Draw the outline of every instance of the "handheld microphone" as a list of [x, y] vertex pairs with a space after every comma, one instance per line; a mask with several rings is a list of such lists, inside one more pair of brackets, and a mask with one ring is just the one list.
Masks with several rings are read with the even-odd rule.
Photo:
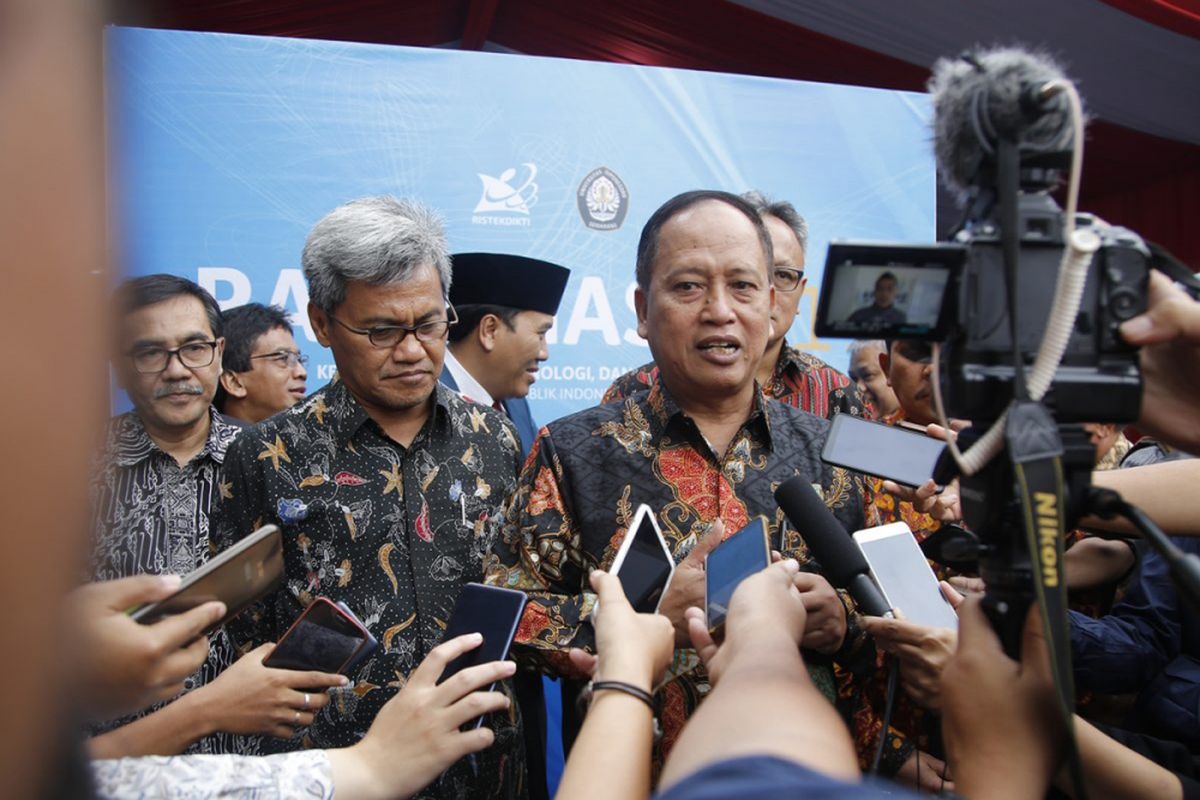
[[782, 483], [775, 492], [776, 501], [789, 521], [803, 537], [811, 553], [821, 565], [823, 573], [834, 587], [847, 590], [855, 600], [861, 612], [871, 616], [892, 617], [891, 610], [869, 573], [869, 567], [857, 544], [834, 516], [804, 477], [797, 476]]
[[969, 52], [957, 58], [937, 60], [927, 87], [931, 94], [935, 113], [934, 133], [936, 158], [944, 179], [951, 188], [964, 192], [978, 184], [985, 166], [995, 164], [996, 144], [1001, 137], [1017, 142], [1024, 159], [1037, 155], [1045, 156], [1049, 166], [1067, 166], [1068, 160], [1061, 157], [1071, 151], [1073, 129], [1069, 107], [1056, 82], [1068, 80], [1059, 66], [1049, 57], [1014, 48], [994, 48]]

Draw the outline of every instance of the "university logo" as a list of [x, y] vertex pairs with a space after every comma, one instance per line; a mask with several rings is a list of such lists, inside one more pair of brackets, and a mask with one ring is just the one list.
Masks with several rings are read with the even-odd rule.
[[610, 231], [618, 229], [624, 221], [628, 208], [628, 194], [625, 184], [617, 174], [606, 167], [598, 167], [589, 173], [580, 184], [577, 193], [577, 202], [580, 215], [585, 225], [595, 230]]
[[473, 211], [472, 224], [528, 227], [530, 210], [538, 200], [538, 185], [535, 181], [538, 169], [533, 162], [522, 163], [523, 174], [519, 175], [517, 168], [507, 168], [498, 177], [477, 173], [482, 185], [481, 196]]

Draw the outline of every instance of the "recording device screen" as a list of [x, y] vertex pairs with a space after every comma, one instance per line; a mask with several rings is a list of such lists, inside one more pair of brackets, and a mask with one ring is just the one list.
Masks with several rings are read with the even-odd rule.
[[889, 339], [906, 338], [940, 340], [946, 338], [951, 320], [952, 279], [957, 275], [965, 259], [966, 250], [958, 245], [944, 244], [919, 246], [836, 242], [829, 245], [814, 331], [817, 335], [838, 338]]
[[942, 595], [936, 579], [915, 538], [905, 523], [895, 523], [856, 532], [854, 536], [889, 607], [900, 609], [906, 618], [925, 626], [957, 629], [958, 619], [953, 609]]
[[767, 567], [770, 562], [766, 517], [758, 516], [746, 526], [722, 542], [707, 556], [705, 568], [706, 572], [706, 609], [710, 629], [716, 630], [723, 624], [732, 595], [742, 580]]
[[620, 578], [623, 590], [632, 607], [640, 613], [655, 613], [675, 567], [675, 562], [662, 536], [651, 508], [643, 503], [638, 509], [612, 565], [611, 572]]
[[133, 610], [130, 614], [133, 619], [144, 624], [152, 624], [167, 616], [183, 613], [203, 603], [216, 600], [226, 603], [226, 614], [207, 629], [206, 634], [220, 626], [276, 587], [283, 576], [282, 538], [279, 528], [273, 524], [261, 528], [183, 578], [179, 589], [168, 598]]
[[264, 665], [273, 668], [300, 670], [316, 670], [329, 673], [340, 673], [368, 641], [368, 634], [362, 626], [342, 609], [326, 598], [316, 598], [282, 638], [264, 661]]
[[900, 484], [914, 487], [922, 485], [932, 476], [939, 457], [945, 449], [945, 442], [902, 428], [869, 421], [839, 413], [833, 419], [822, 453], [822, 460], [833, 465], [895, 481]]

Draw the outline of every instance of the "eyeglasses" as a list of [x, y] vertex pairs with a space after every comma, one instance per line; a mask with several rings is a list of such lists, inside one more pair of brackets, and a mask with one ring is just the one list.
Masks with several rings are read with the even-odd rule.
[[308, 356], [297, 352], [289, 351], [278, 351], [276, 352], [251, 356], [249, 360], [263, 359], [272, 360], [278, 367], [289, 369], [293, 369], [297, 364], [302, 365], [306, 365], [309, 360]]
[[350, 326], [330, 314], [330, 318], [349, 331], [358, 335], [367, 336], [371, 344], [378, 348], [394, 348], [404, 341], [411, 332], [419, 342], [432, 342], [444, 339], [450, 326], [458, 322], [458, 316], [452, 305], [447, 307], [448, 319], [427, 322], [416, 326], [379, 326], [368, 329], [361, 329]]
[[141, 374], [156, 374], [166, 370], [172, 357], [177, 357], [185, 368], [194, 369], [206, 367], [213, 363], [217, 344], [216, 340], [201, 342], [190, 342], [178, 348], [172, 349], [157, 347], [146, 347], [135, 350], [128, 354], [137, 372]]
[[777, 290], [784, 291], [793, 291], [798, 287], [804, 275], [804, 271], [800, 269], [780, 266], [772, 267], [772, 282]]

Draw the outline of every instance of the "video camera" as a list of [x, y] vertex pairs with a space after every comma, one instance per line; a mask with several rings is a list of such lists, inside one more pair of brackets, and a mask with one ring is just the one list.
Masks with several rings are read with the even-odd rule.
[[[829, 247], [815, 328], [820, 337], [942, 342], [939, 379], [948, 415], [981, 423], [999, 418], [1013, 396], [1013, 341], [999, 226], [991, 216], [969, 222], [953, 243], [917, 245], [835, 241]], [[1136, 350], [1122, 341], [1117, 331], [1119, 324], [1144, 311], [1151, 254], [1138, 235], [1079, 214], [1076, 228], [1094, 230], [1102, 242], [1090, 265], [1082, 301], [1065, 354], [1045, 399], [1059, 423], [1132, 422], [1139, 416], [1141, 389]], [[1051, 311], [1063, 242], [1062, 211], [1046, 190], [1020, 194], [1018, 219], [1019, 245], [1016, 305], [1022, 314], [1016, 341], [1025, 367], [1030, 366], [1042, 340]], [[889, 305], [881, 305], [876, 298], [887, 299], [888, 283], [894, 284]]]

